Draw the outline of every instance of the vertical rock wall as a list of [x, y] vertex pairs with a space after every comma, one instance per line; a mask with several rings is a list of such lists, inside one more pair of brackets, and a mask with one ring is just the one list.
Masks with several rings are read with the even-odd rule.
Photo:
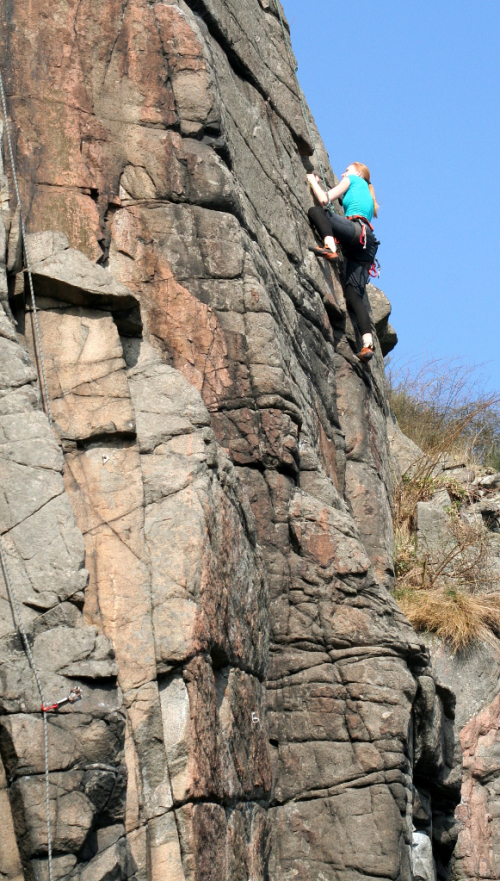
[[[11, 304], [19, 321], [17, 335], [5, 306], [3, 405], [9, 419], [3, 455], [8, 472], [20, 458], [0, 525], [18, 589], [37, 591], [37, 602], [22, 594], [30, 636], [36, 645], [47, 690], [57, 695], [75, 681], [85, 690], [83, 702], [53, 718], [52, 796], [59, 876], [203, 879], [410, 879], [413, 825], [444, 879], [454, 840], [452, 814], [459, 788], [451, 693], [435, 684], [425, 651], [383, 586], [392, 575], [392, 535], [382, 351], [368, 370], [355, 357], [357, 343], [336, 273], [312, 258], [305, 173], [312, 152], [278, 19], [271, 0], [195, 0], [174, 2], [62, 0], [46, 5], [3, 0], [2, 52], [40, 314], [40, 326], [59, 445], [49, 430], [36, 397], [30, 315], [24, 322], [23, 286], [15, 251], [15, 221], [9, 249]], [[1, 744], [13, 830], [26, 876], [46, 873], [39, 751], [30, 756], [25, 730], [42, 724], [5, 595]], [[53, 533], [41, 543], [43, 591], [27, 564], [47, 521]], [[385, 346], [390, 337], [383, 295], [373, 290], [374, 321]]]

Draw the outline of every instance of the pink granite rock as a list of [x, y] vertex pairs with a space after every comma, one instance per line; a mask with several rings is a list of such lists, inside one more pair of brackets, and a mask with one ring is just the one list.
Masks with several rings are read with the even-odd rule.
[[[46, 689], [57, 697], [75, 680], [86, 692], [82, 704], [51, 719], [51, 799], [58, 873], [91, 881], [127, 878], [189, 881], [410, 879], [413, 790], [426, 792], [434, 830], [433, 849], [445, 872], [453, 836], [452, 816], [459, 788], [450, 693], [434, 684], [427, 654], [384, 586], [392, 577], [391, 488], [381, 347], [369, 371], [356, 360], [357, 332], [346, 312], [338, 272], [319, 265], [307, 249], [313, 240], [306, 213], [312, 202], [305, 179], [312, 152], [280, 24], [272, 4], [258, 0], [56, 1], [50, 7], [22, 0], [3, 10], [7, 26], [0, 38], [34, 277], [55, 434], [40, 411], [32, 317], [24, 309], [24, 284], [12, 245], [9, 298], [19, 322], [16, 335], [7, 303], [0, 326], [0, 453], [3, 471], [0, 526]], [[47, 875], [40, 748], [31, 741], [39, 727], [37, 695], [2, 591], [0, 752], [6, 768], [16, 840], [27, 874]], [[318, 143], [328, 178], [334, 181], [323, 144]], [[373, 318], [385, 335], [387, 309]], [[3, 874], [17, 872], [15, 858]]]

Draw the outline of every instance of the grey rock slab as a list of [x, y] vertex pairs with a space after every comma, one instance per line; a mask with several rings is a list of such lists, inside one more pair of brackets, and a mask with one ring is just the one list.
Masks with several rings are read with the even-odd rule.
[[241, 228], [235, 217], [227, 213], [183, 205], [170, 205], [166, 204], [148, 212], [147, 222], [151, 232], [157, 236], [160, 249], [165, 253], [176, 279], [183, 281], [192, 277], [229, 279], [241, 276], [243, 267], [244, 255]]
[[113, 310], [130, 310], [137, 307], [137, 300], [128, 288], [116, 280], [109, 271], [93, 263], [81, 252], [72, 248], [67, 248], [56, 252], [32, 265], [32, 272], [36, 295], [71, 303], [77, 305], [92, 305]]
[[[50, 799], [51, 828], [54, 850], [60, 854], [73, 853], [82, 846], [90, 829], [96, 812], [94, 807], [83, 791], [83, 771], [77, 771], [51, 774]], [[41, 775], [33, 777], [24, 777], [13, 782], [12, 791], [17, 802], [18, 820], [22, 820], [18, 813], [23, 810], [24, 832], [21, 838], [21, 849], [28, 858], [38, 857], [47, 852], [47, 832], [45, 814], [45, 778]]]
[[230, 6], [221, 0], [203, 0], [202, 6], [207, 14], [209, 27], [212, 20], [216, 23], [218, 40], [222, 37], [224, 48], [235, 54], [246, 70], [247, 76], [256, 83], [260, 91], [269, 96], [273, 106], [292, 131], [294, 135], [308, 154], [312, 154], [312, 149], [303, 116], [296, 85], [287, 50], [283, 42], [283, 36], [278, 20], [264, 11], [256, 10], [256, 6], [247, 0], [237, 5]]
[[[21, 214], [19, 206], [17, 206], [12, 216], [8, 240], [6, 244], [7, 252], [6, 268], [9, 274], [13, 274], [21, 272], [23, 265], [23, 245], [21, 227]], [[2, 252], [5, 255], [5, 246]]]
[[59, 231], [53, 230], [48, 230], [41, 232], [31, 233], [27, 235], [27, 248], [31, 266], [45, 260], [53, 257], [63, 251], [68, 250], [69, 246], [69, 241], [66, 235]]
[[447, 493], [445, 498], [439, 499], [435, 502], [418, 502], [416, 508], [417, 541], [420, 550], [435, 553], [442, 552], [454, 544], [455, 540], [449, 526], [449, 520], [445, 510], [446, 502], [449, 506], [451, 502]]
[[150, 682], [127, 695], [126, 701], [127, 711], [133, 747], [137, 760], [134, 771], [140, 782], [141, 801], [140, 816], [146, 820], [163, 815], [173, 807], [172, 789], [165, 745], [163, 738], [162, 719], [158, 683]]
[[40, 398], [37, 389], [31, 384], [25, 385], [18, 388], [12, 389], [3, 395], [0, 394], [0, 416], [23, 413], [27, 414], [35, 410], [42, 410]]
[[[61, 881], [69, 876], [71, 872], [74, 868], [77, 862], [77, 857], [71, 854], [61, 856], [53, 856], [52, 861], [53, 876], [56, 881]], [[31, 861], [31, 865], [34, 875], [35, 881], [49, 881], [48, 859], [37, 859]]]
[[16, 334], [13, 322], [9, 316], [6, 312], [3, 305], [0, 302], [0, 337], [16, 342], [17, 340]]
[[159, 360], [157, 354], [152, 352], [144, 361], [129, 371], [129, 380], [137, 427], [137, 433], [140, 451], [144, 453], [151, 453], [161, 444], [178, 435], [186, 434], [210, 424], [208, 412], [196, 390], [184, 379], [180, 373]]
[[221, 210], [235, 208], [237, 202], [233, 178], [227, 167], [210, 146], [199, 141], [184, 138], [182, 142], [183, 159], [187, 163], [188, 175], [188, 201], [196, 205], [203, 205]]
[[398, 342], [398, 336], [396, 331], [388, 321], [385, 327], [382, 327], [378, 333], [378, 337], [383, 357], [386, 356], [394, 349]]
[[37, 373], [28, 354], [18, 343], [4, 337], [0, 337], [0, 398], [5, 394], [28, 383], [36, 382], [37, 378]]
[[500, 487], [500, 473], [495, 473], [480, 478], [475, 482], [482, 488], [489, 490], [498, 490]]
[[358, 525], [360, 537], [378, 577], [385, 583], [390, 585], [393, 574], [394, 536], [392, 524], [391, 503], [387, 490], [378, 470], [363, 463], [349, 460], [346, 465], [346, 494], [351, 506], [354, 517]]
[[126, 850], [125, 841], [120, 841], [115, 843], [95, 856], [82, 870], [80, 876], [83, 881], [119, 881], [123, 876], [126, 866]]
[[402, 432], [395, 418], [392, 415], [387, 421], [387, 431], [390, 447], [393, 471], [397, 480], [400, 480], [403, 475], [422, 461], [424, 456], [423, 451], [409, 438]]
[[[37, 664], [57, 673], [78, 676], [77, 671], [86, 678], [92, 678], [91, 671], [93, 663], [105, 665], [103, 671], [99, 670], [98, 678], [104, 678], [116, 676], [116, 665], [110, 655], [111, 651], [110, 643], [105, 636], [99, 637], [95, 629], [91, 627], [78, 629], [61, 626], [44, 632], [36, 636], [33, 646], [33, 656]], [[102, 658], [103, 653], [108, 657]]]
[[[388, 786], [380, 784], [361, 788], [348, 788], [332, 798], [316, 798], [270, 809], [272, 844], [270, 872], [272, 878], [293, 877], [294, 872], [300, 871], [304, 881], [317, 881], [318, 876], [333, 881], [342, 878], [354, 880], [398, 877], [407, 881], [411, 879], [409, 830]], [[304, 836], [309, 846], [304, 847]], [[388, 835], [389, 828], [394, 834]], [[312, 850], [314, 859], [309, 856]]]
[[83, 538], [76, 526], [73, 513], [66, 495], [60, 494], [20, 523], [3, 536], [4, 547], [14, 583], [23, 600], [37, 608], [50, 608], [58, 602], [73, 596], [85, 588], [89, 574], [84, 568], [84, 547]]
[[[121, 697], [114, 684], [114, 677], [110, 680], [109, 675], [113, 672], [109, 663], [100, 676], [95, 663], [92, 672], [95, 676], [90, 685], [84, 663], [82, 665], [82, 679], [77, 679], [78, 671], [74, 671], [70, 678], [51, 669], [49, 665], [40, 668], [44, 693], [48, 702], [65, 698], [74, 686], [82, 688], [83, 700], [77, 704], [72, 704], [62, 708], [59, 713], [81, 716], [84, 726], [88, 723], [89, 716], [99, 719], [106, 719], [109, 715], [121, 712]], [[0, 703], [3, 713], [39, 713], [41, 704], [39, 691], [24, 653], [12, 651], [12, 639], [10, 636], [0, 641], [0, 676], [1, 682]], [[119, 751], [122, 734], [117, 734], [114, 756]], [[27, 617], [24, 613], [25, 625]]]
[[5, 265], [7, 256], [7, 232], [5, 224], [3, 219], [0, 214], [0, 265]]
[[162, 878], [167, 877], [173, 881], [184, 881], [185, 877], [179, 837], [178, 819], [172, 811], [152, 820], [148, 824], [148, 840], [150, 844], [150, 869], [152, 881], [161, 881]]
[[61, 472], [63, 465], [63, 456], [60, 448], [56, 441], [45, 414], [40, 411], [33, 411], [28, 419], [26, 414], [8, 414], [0, 417], [0, 458], [28, 468], [39, 468], [54, 471]]
[[[158, 663], [171, 664], [189, 656], [199, 639], [220, 642], [229, 658], [236, 649], [240, 663], [262, 665], [265, 639], [265, 609], [258, 611], [263, 589], [260, 558], [253, 544], [250, 513], [245, 511], [231, 463], [216, 453], [212, 432], [207, 428], [208, 414], [199, 395], [179, 373], [156, 360], [150, 360], [145, 349], [145, 360], [129, 371], [132, 396], [136, 408], [138, 443], [142, 452], [147, 506], [145, 513], [145, 536], [151, 559], [153, 614]], [[247, 626], [253, 620], [260, 631], [257, 638]], [[240, 628], [241, 615], [245, 615], [246, 631]], [[213, 602], [219, 607], [218, 615], [214, 618]], [[243, 594], [238, 587], [247, 585]], [[219, 460], [218, 470], [211, 473]]]
[[121, 824], [118, 824], [109, 826], [97, 831], [97, 840], [99, 851], [103, 851], [111, 847], [122, 838], [125, 836], [125, 827]]
[[412, 865], [413, 881], [436, 881], [436, 872], [431, 839], [425, 832], [417, 831], [412, 832], [412, 842], [411, 861]]
[[[78, 704], [68, 706], [57, 714], [48, 715], [49, 745], [49, 766], [51, 771], [63, 771], [77, 764], [113, 764], [120, 744], [120, 732], [115, 720], [110, 719], [94, 718], [87, 712], [81, 712], [81, 708], [88, 710], [88, 687], [83, 689], [83, 700]], [[44, 773], [44, 747], [43, 722], [40, 714], [12, 713], [2, 717], [1, 730], [2, 751], [5, 756], [5, 763], [10, 777]], [[46, 697], [55, 699], [65, 695], [57, 694]], [[71, 686], [68, 681], [66, 695]]]
[[429, 649], [437, 678], [455, 692], [457, 698], [456, 707], [456, 722], [458, 729], [462, 728], [472, 716], [478, 713], [493, 700], [498, 691], [500, 675], [500, 646], [497, 641], [491, 644], [484, 643], [473, 646], [466, 650], [454, 653], [433, 634], [422, 634], [421, 637]]
[[6, 772], [1, 757], [0, 760], [0, 815], [2, 818], [2, 834], [0, 837], [0, 874], [8, 881], [22, 881], [23, 877], [23, 872], [13, 820], [12, 809], [9, 800]]
[[[133, 204], [135, 200], [155, 199], [169, 201], [176, 201], [185, 199], [187, 180], [187, 171], [184, 159], [183, 140], [179, 133], [146, 127], [139, 125], [130, 125], [125, 128], [121, 127], [120, 132], [125, 138], [124, 150], [127, 162], [120, 177], [119, 194], [122, 205]], [[138, 243], [131, 243], [132, 257]]]
[[2, 464], [2, 481], [0, 511], [0, 520], [3, 532], [9, 530], [28, 518], [62, 493], [63, 489], [62, 477], [59, 471], [19, 464], [11, 458], [5, 458]]
[[390, 302], [382, 290], [381, 290], [371, 283], [367, 285], [366, 292], [372, 320], [378, 334], [386, 323], [392, 311], [392, 307]]
[[66, 439], [79, 440], [95, 436], [120, 433], [130, 435], [134, 433], [134, 418], [126, 376], [122, 348], [116, 324], [109, 312], [80, 307], [67, 306], [61, 311], [50, 309], [39, 310], [39, 327], [46, 365], [46, 370], [53, 417], [59, 434]]
[[308, 470], [300, 472], [300, 488], [304, 491], [318, 500], [329, 506], [345, 512], [345, 503], [332, 479], [328, 477], [322, 472], [314, 470]]
[[359, 542], [356, 528], [350, 519], [335, 509], [324, 505], [306, 494], [298, 491], [293, 496], [290, 504], [291, 528], [304, 556], [308, 557], [325, 568], [333, 564], [338, 574], [342, 574], [348, 571], [359, 574], [368, 572], [370, 563]]
[[9, 286], [6, 269], [4, 265], [0, 263], [0, 304], [7, 306], [9, 296]]

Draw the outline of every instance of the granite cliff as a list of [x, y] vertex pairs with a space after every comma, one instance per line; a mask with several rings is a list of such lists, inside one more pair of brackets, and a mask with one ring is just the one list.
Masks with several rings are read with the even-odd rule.
[[[370, 288], [377, 354], [369, 370], [355, 358], [357, 342], [336, 272], [312, 258], [305, 171], [315, 164], [274, 0], [53, 0], [2, 0], [1, 63], [5, 78], [54, 429], [42, 409], [31, 309], [9, 167], [0, 176], [0, 533], [45, 694], [55, 701], [79, 685], [84, 699], [49, 715], [50, 806], [55, 878], [214, 881], [358, 881], [446, 877], [457, 833], [453, 812], [460, 797], [461, 751], [454, 729], [454, 695], [434, 677], [427, 649], [387, 592], [392, 578], [391, 467], [382, 357], [396, 342], [383, 292]], [[0, 846], [1, 877], [48, 878], [42, 719], [36, 685], [15, 624], [5, 581], [0, 579], [0, 798], [3, 820]], [[334, 180], [324, 148], [315, 132], [328, 178]]]

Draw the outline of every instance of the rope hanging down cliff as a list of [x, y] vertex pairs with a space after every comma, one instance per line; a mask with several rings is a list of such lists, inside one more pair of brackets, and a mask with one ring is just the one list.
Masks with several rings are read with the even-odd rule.
[[49, 881], [53, 881], [51, 828], [50, 811], [49, 753], [48, 748], [48, 725], [46, 713], [43, 709], [45, 705], [44, 692], [22, 619], [19, 606], [2, 540], [0, 535], [0, 559], [6, 585], [16, 621], [15, 622], [21, 634], [23, 645], [35, 678], [42, 705], [43, 730], [44, 742], [45, 782], [45, 794], [48, 864]]
[[[10, 570], [2, 539], [0, 534], [0, 561], [9, 598], [13, 612], [14, 622], [21, 636], [24, 649], [34, 676], [41, 701], [41, 708], [43, 723], [45, 791], [48, 873], [49, 881], [53, 881], [52, 843], [50, 811], [50, 778], [47, 713], [56, 711], [66, 703], [73, 703], [81, 698], [81, 690], [77, 688], [72, 689], [67, 697], [47, 706], [41, 681], [31, 649], [27, 633], [23, 623], [20, 607]], [[42, 392], [42, 401], [51, 429], [53, 424], [43, 355], [33, 283], [27, 247], [26, 233], [10, 132], [3, 78], [0, 70], [0, 95], [16, 197], [20, 215], [20, 223], [25, 262], [28, 276], [35, 333], [35, 351], [39, 373], [39, 379]]]
[[51, 427], [53, 429], [53, 423], [50, 405], [40, 333], [32, 276], [27, 246], [27, 242], [20, 195], [8, 119], [5, 93], [2, 74], [0, 70], [0, 94], [8, 147], [17, 202], [20, 213], [20, 223], [24, 255], [29, 283], [32, 311], [36, 338], [35, 345], [37, 362], [40, 366], [39, 373], [40, 385], [42, 390], [42, 402]]
[[295, 65], [290, 40], [287, 34], [280, 6], [279, 0], [275, 0], [275, 3], [282, 29], [285, 43], [291, 67], [296, 81], [299, 98], [301, 102], [304, 119], [313, 147], [325, 190], [327, 193], [329, 188], [326, 183], [323, 167], [320, 159], [311, 125], [309, 121], [309, 115], [307, 106], [304, 95], [299, 82], [297, 73], [297, 69]]

